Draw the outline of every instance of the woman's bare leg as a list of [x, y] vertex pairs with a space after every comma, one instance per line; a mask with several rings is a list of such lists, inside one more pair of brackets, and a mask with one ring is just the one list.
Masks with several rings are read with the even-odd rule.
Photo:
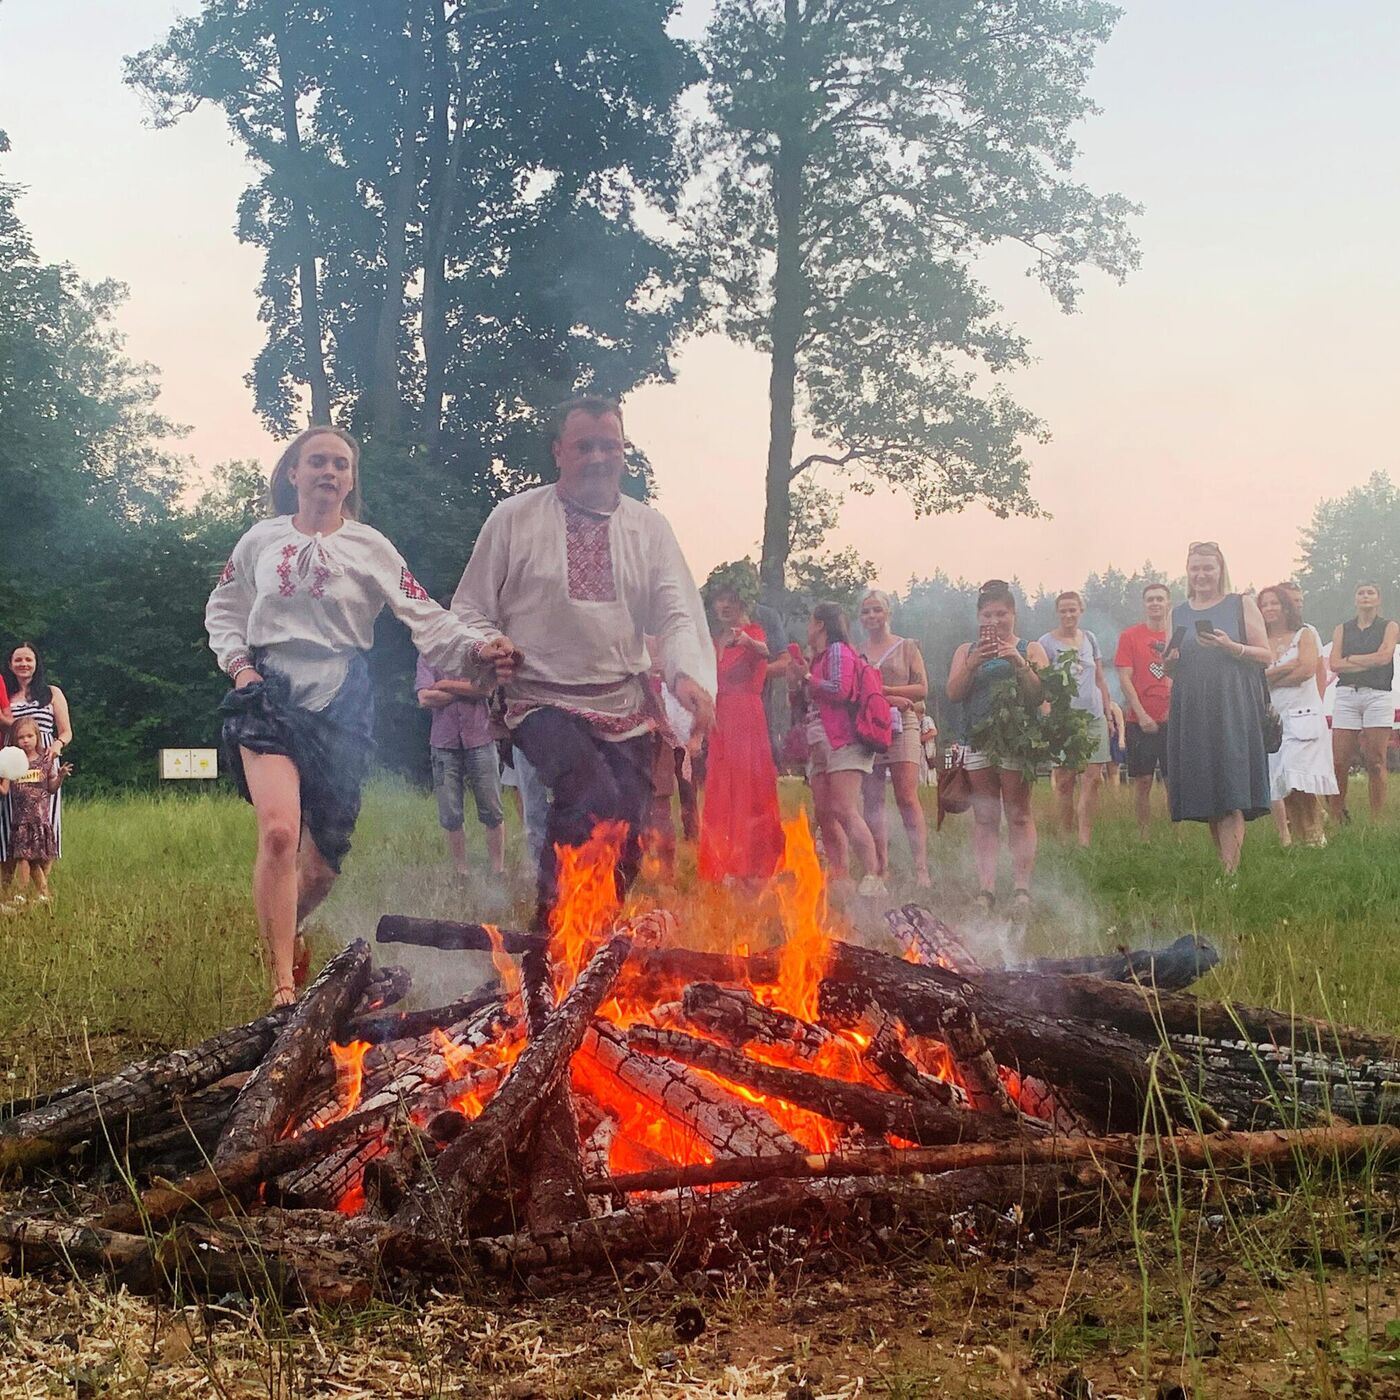
[[1380, 817], [1384, 809], [1387, 790], [1386, 752], [1392, 733], [1391, 728], [1366, 728], [1361, 734], [1360, 744], [1362, 760], [1367, 774], [1370, 811], [1373, 818]]
[[324, 859], [309, 835], [303, 834], [297, 862], [297, 922], [298, 926], [315, 911], [328, 895], [338, 876]]
[[1035, 866], [1038, 846], [1038, 835], [1031, 807], [1031, 786], [1019, 772], [1000, 770], [997, 774], [1008, 826], [1008, 843], [1012, 859], [1014, 887], [1019, 890], [1029, 890]]
[[253, 870], [252, 893], [275, 1003], [290, 999], [293, 980], [293, 949], [298, 918], [298, 847], [301, 833], [300, 780], [293, 762], [284, 755], [256, 753], [241, 747], [245, 778], [258, 823], [258, 847]]
[[1287, 848], [1291, 845], [1292, 839], [1290, 818], [1291, 810], [1290, 799], [1294, 795], [1290, 793], [1287, 797], [1281, 800], [1276, 800], [1271, 803], [1271, 810], [1280, 842], [1281, 847]]
[[846, 833], [835, 812], [831, 785], [833, 775], [826, 773], [812, 775], [811, 781], [816, 819], [822, 836], [823, 849], [831, 879], [844, 879], [848, 872], [848, 845]]
[[828, 775], [831, 796], [837, 823], [843, 829], [847, 844], [848, 854], [852, 849], [867, 874], [878, 874], [878, 857], [873, 837], [861, 811], [861, 800], [863, 773], [856, 770], [839, 772]]
[[1360, 747], [1361, 735], [1359, 731], [1339, 730], [1333, 729], [1332, 734], [1333, 754], [1338, 793], [1329, 799], [1333, 817], [1339, 821], [1345, 817], [1350, 767], [1355, 760]]
[[1002, 813], [1002, 797], [999, 772], [994, 769], [972, 771], [968, 775], [972, 789], [972, 807], [974, 819], [973, 842], [974, 858], [980, 890], [989, 896], [995, 893]]
[[1057, 827], [1063, 834], [1070, 835], [1075, 829], [1075, 781], [1078, 775], [1077, 770], [1056, 766], [1051, 773], [1051, 781], [1054, 798], [1055, 819]]
[[910, 845], [916, 882], [922, 886], [930, 883], [927, 848], [927, 824], [918, 789], [919, 767], [918, 763], [899, 763], [890, 765], [891, 779], [897, 804]]
[[1150, 774], [1145, 777], [1139, 777], [1131, 779], [1134, 797], [1134, 805], [1140, 839], [1146, 841], [1150, 839], [1151, 829], [1151, 797], [1154, 780], [1154, 775]]
[[49, 862], [30, 862], [31, 875], [37, 895], [42, 899], [46, 899], [49, 894], [48, 872]]
[[1099, 806], [1103, 785], [1105, 764], [1091, 763], [1084, 769], [1076, 807], [1078, 842], [1081, 847], [1086, 849], [1091, 846], [1093, 826]]
[[25, 859], [17, 859], [13, 861], [14, 879], [14, 886], [20, 894], [27, 896], [31, 882], [31, 862]]
[[862, 800], [864, 819], [874, 841], [877, 857], [877, 873], [884, 878], [888, 873], [888, 827], [886, 815], [886, 772], [892, 772], [896, 770], [877, 765], [869, 775], [863, 775]]
[[1237, 871], [1241, 859], [1245, 828], [1245, 820], [1241, 811], [1234, 811], [1212, 821], [1211, 828], [1221, 863], [1226, 873], [1232, 874]]

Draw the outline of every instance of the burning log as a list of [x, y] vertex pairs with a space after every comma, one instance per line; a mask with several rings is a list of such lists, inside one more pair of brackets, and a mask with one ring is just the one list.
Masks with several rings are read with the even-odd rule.
[[595, 1023], [583, 1040], [581, 1060], [574, 1065], [577, 1079], [606, 1105], [617, 1096], [609, 1080], [622, 1087], [622, 1100], [635, 1095], [651, 1104], [662, 1119], [671, 1120], [693, 1133], [696, 1140], [717, 1151], [747, 1155], [781, 1155], [799, 1148], [794, 1139], [762, 1111], [725, 1086], [715, 1084], [673, 1060], [644, 1055], [630, 1048], [623, 1032], [603, 1023]]
[[1087, 975], [1110, 982], [1139, 982], [1163, 990], [1187, 988], [1220, 963], [1219, 952], [1207, 941], [1191, 935], [1184, 935], [1163, 948], [1136, 950], [1121, 948], [1112, 954], [1060, 959], [1039, 959], [1013, 970], [1042, 976]]
[[292, 1015], [236, 1101], [214, 1154], [216, 1165], [271, 1141], [292, 1115], [303, 1087], [326, 1053], [330, 1040], [365, 988], [370, 974], [370, 951], [364, 940], [356, 940], [331, 959], [292, 1010]]
[[[526, 1225], [532, 1232], [558, 1229], [589, 1214], [585, 1191], [578, 1123], [568, 1076], [562, 1074], [556, 1084], [547, 1091], [535, 1131], [528, 1200], [526, 1204]], [[544, 952], [529, 952], [522, 957], [521, 988], [524, 1009], [530, 1036], [541, 1034], [555, 1008], [549, 960]]]
[[491, 953], [494, 949], [493, 934], [499, 937], [501, 946], [507, 954], [520, 955], [530, 952], [547, 952], [548, 938], [543, 934], [489, 929], [486, 925], [385, 914], [378, 922], [375, 936], [377, 942], [407, 944], [449, 951], [475, 951]]
[[950, 1008], [941, 1019], [942, 1038], [966, 1091], [973, 1111], [1004, 1118], [1016, 1118], [1020, 1111], [1002, 1081], [999, 1069], [974, 1014], [966, 1006]]
[[377, 1134], [394, 1118], [395, 1107], [370, 1108], [301, 1135], [249, 1149], [173, 1184], [159, 1184], [143, 1192], [136, 1201], [120, 1203], [103, 1212], [97, 1221], [103, 1228], [117, 1230], [141, 1230], [155, 1227], [217, 1199], [244, 1200], [263, 1184], [305, 1162], [319, 1158], [341, 1144], [368, 1134]]
[[525, 1141], [537, 1122], [545, 1093], [563, 1076], [596, 1011], [611, 990], [631, 950], [631, 937], [618, 932], [596, 952], [540, 1033], [530, 1039], [504, 1083], [479, 1116], [439, 1156], [414, 1187], [392, 1221], [399, 1235], [433, 1234], [452, 1238], [466, 1212], [512, 1148]]
[[573, 1225], [553, 1235], [520, 1234], [472, 1240], [469, 1254], [483, 1270], [497, 1275], [524, 1274], [555, 1268], [571, 1270], [608, 1268], [620, 1260], [661, 1256], [677, 1265], [711, 1257], [735, 1239], [753, 1238], [780, 1224], [806, 1236], [827, 1235], [855, 1222], [868, 1233], [871, 1212], [884, 1215], [891, 1222], [931, 1223], [979, 1204], [1001, 1211], [1018, 1205], [1028, 1220], [1041, 1218], [1050, 1207], [1067, 1216], [1073, 1200], [1098, 1199], [1099, 1187], [1092, 1177], [1087, 1192], [1077, 1173], [1055, 1166], [960, 1171], [921, 1180], [873, 1177], [817, 1182], [775, 1179], [726, 1193], [672, 1195], [629, 1203], [626, 1208]]
[[1400, 1162], [1400, 1128], [1343, 1125], [1324, 1128], [1177, 1136], [1161, 1139], [1128, 1134], [1091, 1138], [1020, 1140], [1013, 1142], [971, 1142], [911, 1149], [877, 1148], [857, 1152], [811, 1153], [787, 1159], [765, 1157], [725, 1160], [588, 1181], [589, 1193], [617, 1195], [786, 1178], [928, 1175], [1004, 1167], [1062, 1166], [1077, 1163], [1104, 1164], [1186, 1171], [1235, 1169], [1323, 1161], [1354, 1167]]
[[47, 1104], [0, 1122], [0, 1178], [12, 1169], [21, 1169], [53, 1159], [71, 1146], [105, 1134], [117, 1139], [127, 1136], [132, 1125], [171, 1103], [171, 1095], [192, 1095], [232, 1073], [253, 1069], [267, 1052], [292, 1009], [282, 1008], [216, 1035], [195, 1047], [127, 1066], [112, 1076], [66, 1091]]
[[933, 1103], [966, 1107], [966, 1095], [959, 1087], [924, 1071], [917, 1066], [903, 1048], [901, 1028], [897, 1018], [883, 1011], [872, 1003], [867, 1008], [860, 1024], [869, 1029], [870, 1040], [863, 1053], [863, 1061], [898, 1090], [917, 1100]]
[[348, 1040], [361, 1040], [373, 1045], [423, 1036], [433, 1030], [473, 1019], [482, 1009], [502, 1001], [502, 991], [498, 981], [490, 979], [465, 997], [439, 1008], [401, 1012], [387, 1011], [353, 1017], [344, 1030]]
[[1004, 1138], [1015, 1132], [1005, 1121], [885, 1092], [865, 1084], [829, 1078], [805, 1071], [760, 1063], [735, 1050], [679, 1032], [635, 1025], [628, 1034], [628, 1044], [648, 1056], [663, 1056], [710, 1071], [724, 1079], [817, 1113], [837, 1124], [854, 1124], [876, 1133], [891, 1134], [919, 1143], [940, 1143]]
[[974, 975], [982, 971], [982, 965], [950, 927], [930, 911], [918, 905], [909, 904], [886, 912], [884, 919], [906, 960], [925, 965], [937, 965], [968, 975]]
[[853, 1063], [857, 1058], [854, 1050], [829, 1030], [804, 1021], [786, 1012], [763, 1005], [744, 989], [701, 982], [685, 987], [681, 1005], [684, 1018], [712, 1036], [738, 1049], [753, 1042], [781, 1049], [795, 1060], [810, 1063], [816, 1060], [823, 1052], [840, 1054], [844, 1050]]

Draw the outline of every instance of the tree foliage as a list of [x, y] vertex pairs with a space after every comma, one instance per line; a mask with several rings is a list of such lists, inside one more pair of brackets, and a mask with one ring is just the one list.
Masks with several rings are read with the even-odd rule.
[[1370, 580], [1381, 588], [1383, 614], [1391, 618], [1400, 613], [1400, 489], [1388, 474], [1377, 471], [1362, 485], [1338, 497], [1321, 501], [1300, 536], [1301, 558], [1298, 579], [1306, 595], [1306, 614], [1326, 632], [1355, 614], [1354, 594], [1357, 583]]
[[[706, 181], [692, 218], [717, 320], [733, 337], [755, 345], [771, 358], [771, 420], [763, 559], [765, 587], [776, 596], [790, 548], [790, 491], [800, 473], [821, 462], [837, 468], [855, 491], [885, 484], [905, 490], [920, 513], [955, 510], [979, 500], [999, 514], [1033, 512], [1023, 444], [1044, 434], [1041, 424], [987, 378], [1027, 361], [1029, 351], [976, 276], [975, 261], [990, 245], [1015, 242], [1027, 251], [1033, 272], [1066, 311], [1074, 307], [1081, 268], [1093, 266], [1121, 279], [1138, 259], [1126, 222], [1134, 208], [1119, 195], [1097, 196], [1072, 179], [1075, 125], [1095, 110], [1083, 90], [1096, 48], [1107, 38], [1118, 12], [1097, 0], [979, 0], [891, 5], [884, 0], [718, 0], [704, 46], [712, 108], [695, 135]], [[793, 461], [798, 410], [806, 427], [826, 448]]]

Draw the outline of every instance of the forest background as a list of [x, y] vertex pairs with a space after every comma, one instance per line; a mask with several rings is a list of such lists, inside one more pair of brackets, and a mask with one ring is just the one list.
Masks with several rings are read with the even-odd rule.
[[[1047, 427], [1015, 403], [1001, 381], [1030, 351], [977, 279], [986, 248], [1016, 244], [1056, 304], [1072, 310], [1083, 270], [1122, 279], [1136, 266], [1132, 203], [1075, 182], [1073, 128], [1092, 113], [1084, 78], [1117, 13], [1094, 0], [1020, 0], [892, 11], [874, 0], [721, 0], [699, 44], [675, 37], [673, 0], [466, 4], [451, 0], [347, 0], [328, 8], [287, 0], [208, 0], [126, 68], [156, 124], [172, 124], [199, 104], [219, 107], [256, 173], [238, 207], [237, 237], [261, 250], [264, 342], [246, 382], [270, 434], [285, 437], [309, 420], [343, 422], [364, 440], [368, 518], [393, 538], [430, 590], [451, 588], [493, 503], [549, 475], [542, 412], [585, 386], [618, 395], [670, 376], [674, 350], [697, 332], [719, 330], [767, 357], [772, 411], [767, 457], [752, 469], [767, 510], [756, 552], [768, 598], [794, 619], [823, 596], [853, 604], [873, 568], [856, 554], [824, 547], [846, 494], [888, 487], [905, 492], [913, 512], [1035, 512], [1030, 460]], [[205, 471], [179, 454], [180, 429], [157, 411], [157, 369], [128, 361], [113, 323], [124, 289], [45, 260], [24, 229], [18, 188], [0, 182], [0, 643], [35, 641], [74, 706], [84, 787], [154, 783], [157, 748], [211, 743], [223, 684], [204, 643], [202, 604], [235, 538], [253, 521], [268, 463], [230, 462]], [[1383, 472], [1300, 521], [1296, 574], [1323, 629], [1347, 615], [1354, 580], [1365, 575], [1400, 597], [1400, 491]], [[975, 584], [933, 570], [903, 587], [895, 626], [922, 643], [935, 684], [972, 628]], [[421, 775], [427, 730], [410, 693], [412, 654], [401, 628], [385, 621], [374, 652], [382, 762]], [[1138, 613], [1150, 562], [1127, 572], [1085, 560], [1087, 621], [1106, 650]], [[1026, 581], [1024, 632], [1034, 637], [1053, 623], [1053, 599]], [[652, 491], [649, 463], [634, 453], [632, 490]], [[1105, 503], [1104, 557], [1112, 555], [1112, 505]], [[996, 559], [987, 572], [1014, 575], [1016, 561]]]

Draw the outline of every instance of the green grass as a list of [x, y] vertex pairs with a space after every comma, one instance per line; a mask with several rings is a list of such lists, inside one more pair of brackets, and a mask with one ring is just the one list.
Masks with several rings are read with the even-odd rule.
[[[15, 1081], [48, 1080], [93, 1056], [101, 1064], [143, 1048], [184, 1043], [257, 1012], [264, 1000], [248, 886], [255, 834], [251, 809], [227, 793], [179, 791], [69, 802], [65, 822], [66, 856], [55, 869], [53, 908], [0, 919], [0, 1069]], [[1252, 823], [1238, 883], [1222, 883], [1204, 827], [1175, 828], [1160, 818], [1148, 845], [1137, 841], [1126, 790], [1109, 791], [1092, 850], [1084, 853], [1049, 830], [1048, 792], [1037, 792], [1042, 834], [1035, 915], [1023, 938], [1013, 938], [1002, 924], [970, 925], [973, 936], [1008, 954], [1065, 953], [1166, 940], [1188, 930], [1209, 934], [1225, 955], [1222, 966], [1201, 984], [1202, 993], [1273, 1005], [1383, 1030], [1400, 1030], [1400, 944], [1394, 925], [1400, 903], [1400, 803], [1394, 796], [1381, 824], [1361, 818], [1332, 834], [1326, 851], [1282, 850], [1269, 821]], [[512, 920], [528, 908], [529, 881], [521, 869], [524, 843], [512, 820], [508, 851], [517, 871], [505, 888], [485, 877], [462, 884], [451, 878], [431, 799], [403, 784], [384, 779], [371, 785], [347, 870], [319, 920], [333, 939], [368, 936], [384, 911]], [[930, 847], [938, 887], [931, 903], [956, 925], [966, 920], [973, 887], [967, 843], [971, 818], [952, 818]], [[690, 861], [684, 857], [677, 905], [688, 936], [701, 943], [763, 938], [752, 920], [736, 930], [733, 904], [695, 887]], [[406, 950], [423, 999], [444, 991], [460, 969], [450, 960]], [[800, 784], [784, 783], [784, 804], [790, 811], [805, 798]], [[474, 861], [485, 870], [479, 829], [469, 822]], [[897, 872], [907, 857], [895, 820], [894, 857]], [[1357, 793], [1352, 809], [1365, 812], [1364, 794]], [[896, 881], [896, 897], [916, 897]]]

